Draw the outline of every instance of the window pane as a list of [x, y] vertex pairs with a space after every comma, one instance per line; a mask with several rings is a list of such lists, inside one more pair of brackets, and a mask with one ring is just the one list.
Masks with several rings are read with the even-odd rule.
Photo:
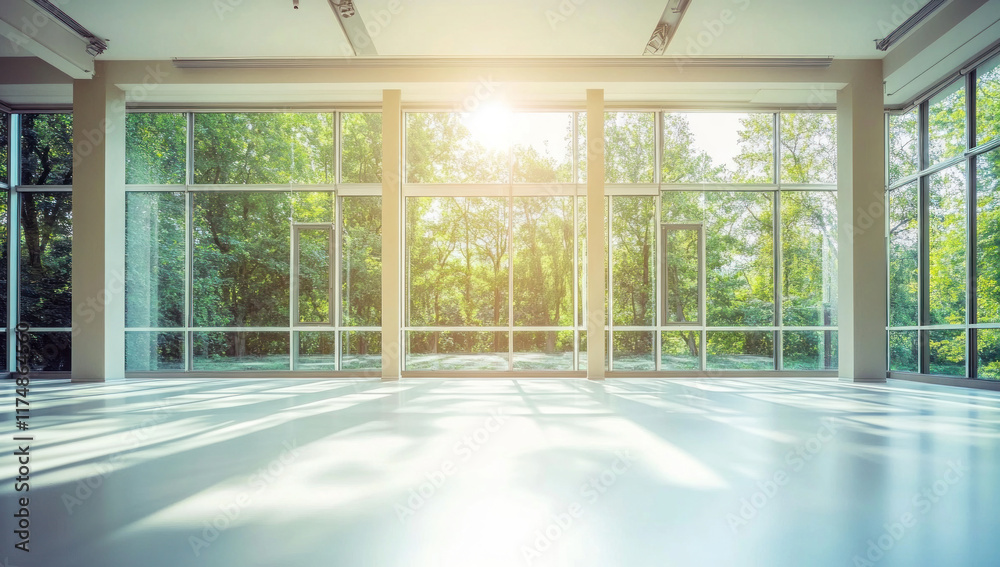
[[655, 135], [654, 131], [655, 113], [621, 112], [605, 113], [605, 178], [607, 183], [653, 183], [654, 177]]
[[236, 371], [289, 370], [289, 336], [287, 332], [193, 332], [194, 348], [193, 369], [203, 371]]
[[707, 273], [707, 308], [708, 324], [714, 326], [768, 326], [774, 324], [773, 215], [772, 195], [768, 193], [730, 192], [707, 192], [705, 196]]
[[930, 176], [929, 219], [929, 236], [930, 256], [929, 269], [930, 301], [930, 321], [932, 325], [965, 323], [966, 291], [966, 190], [965, 165], [961, 164], [934, 174]]
[[297, 243], [295, 252], [297, 259], [297, 291], [295, 299], [298, 304], [297, 314], [299, 323], [331, 323], [332, 313], [332, 304], [331, 297], [333, 285], [331, 268], [332, 258], [331, 253], [333, 234], [329, 228], [300, 228], [296, 229]]
[[1000, 56], [991, 59], [977, 69], [976, 115], [977, 145], [983, 144], [1000, 135]]
[[382, 175], [382, 113], [342, 113], [341, 118], [341, 181], [345, 183], [380, 183]]
[[704, 224], [706, 243], [707, 301], [706, 308], [709, 326], [769, 326], [774, 324], [773, 287], [773, 197], [771, 193], [714, 191], [698, 192], [669, 192], [662, 192], [662, 217], [665, 222], [691, 222]]
[[186, 207], [184, 194], [169, 192], [128, 192], [126, 196], [126, 219], [125, 253], [126, 269], [125, 293], [126, 327], [171, 327], [184, 325], [185, 265], [185, 231]]
[[126, 117], [126, 184], [185, 184], [187, 125], [186, 115], [181, 113], [129, 113]]
[[432, 332], [407, 332], [406, 370], [508, 370], [508, 331], [486, 332], [454, 332], [434, 331]]
[[372, 196], [342, 197], [343, 240], [341, 254], [342, 326], [381, 326], [381, 197]]
[[656, 215], [656, 197], [638, 196], [617, 196], [612, 198], [612, 243], [613, 273], [612, 277], [613, 295], [613, 321], [615, 325], [655, 325], [656, 271], [655, 265], [656, 233], [655, 221]]
[[929, 332], [930, 358], [929, 374], [966, 377], [966, 331], [933, 330]]
[[572, 183], [572, 113], [518, 113], [513, 116], [512, 146], [514, 183]]
[[10, 142], [9, 133], [10, 114], [0, 112], [0, 183], [5, 184], [9, 183], [8, 166]]
[[783, 335], [783, 370], [832, 370], [838, 368], [838, 335], [836, 331], [785, 331]]
[[981, 329], [977, 332], [978, 338], [978, 377], [982, 379], [1000, 380], [1000, 330], [994, 329]]
[[769, 331], [754, 331], [740, 332], [720, 331], [709, 332], [708, 337], [707, 366], [709, 370], [774, 370], [774, 361], [773, 333]]
[[334, 223], [336, 215], [336, 193], [332, 191], [292, 191], [291, 196], [292, 217], [296, 223]]
[[889, 331], [889, 365], [891, 371], [904, 372], [919, 372], [918, 331]]
[[28, 344], [31, 354], [29, 361], [29, 368], [33, 371], [60, 371], [65, 372], [71, 370], [71, 332], [43, 332], [41, 333], [29, 333]]
[[662, 182], [667, 183], [774, 183], [773, 164], [773, 114], [707, 113], [664, 113], [664, 143], [662, 169]]
[[661, 230], [661, 261], [664, 281], [662, 285], [664, 306], [660, 324], [689, 323], [701, 323], [700, 304], [701, 285], [700, 278], [700, 263], [702, 259], [701, 243], [701, 231], [696, 228], [687, 228], [664, 226]]
[[71, 193], [22, 193], [21, 199], [20, 280], [20, 306], [21, 320], [34, 327], [71, 327], [71, 266], [72, 242]]
[[288, 194], [276, 192], [207, 192], [194, 194], [193, 259], [193, 312], [195, 326], [289, 326], [289, 221], [290, 211]]
[[504, 198], [427, 198], [407, 198], [407, 265], [408, 325], [413, 326], [493, 326], [508, 325], [508, 200]]
[[889, 160], [888, 164], [889, 174], [889, 182], [892, 183], [899, 179], [916, 173], [918, 169], [919, 144], [918, 140], [919, 110], [915, 108], [904, 114], [889, 114]]
[[203, 184], [272, 184], [297, 183], [335, 183], [334, 114], [278, 113], [195, 113], [194, 183]]
[[977, 285], [978, 323], [1000, 323], [1000, 150], [995, 150], [976, 158], [977, 167], [976, 188], [977, 222]]
[[780, 146], [781, 156], [781, 181], [785, 183], [836, 183], [837, 175], [837, 148], [836, 115], [827, 113], [801, 113], [799, 114], [781, 114]]
[[919, 240], [918, 211], [918, 188], [915, 182], [889, 190], [889, 319], [890, 326], [914, 326], [919, 324], [918, 315], [918, 299], [919, 295], [918, 280]]
[[513, 370], [573, 370], [573, 331], [533, 331], [529, 332], [513, 332]]
[[837, 194], [833, 192], [808, 192], [786, 191], [781, 193], [783, 322], [787, 326], [828, 326], [837, 324], [837, 258], [838, 244], [837, 221]]
[[183, 345], [183, 332], [158, 332], [130, 331], [125, 334], [126, 343], [125, 356], [126, 371], [151, 371], [184, 370]]
[[297, 333], [298, 339], [298, 347], [296, 365], [298, 371], [336, 371], [336, 332], [309, 332], [303, 331]]
[[537, 326], [572, 326], [573, 258], [573, 197], [514, 197], [513, 202], [514, 267], [513, 280], [514, 325]]
[[947, 159], [961, 155], [966, 147], [966, 108], [964, 80], [960, 80], [929, 101], [929, 149], [931, 165]]
[[381, 368], [381, 331], [347, 331], [342, 333], [341, 370], [377, 370]]
[[21, 114], [21, 175], [19, 183], [23, 185], [72, 185], [73, 146], [71, 114]]
[[613, 352], [614, 370], [619, 371], [650, 371], [655, 370], [654, 345], [655, 333], [640, 331], [615, 331], [613, 335]]
[[408, 183], [507, 183], [510, 179], [509, 131], [511, 116], [502, 116], [449, 113], [407, 113], [406, 118], [406, 178]]
[[705, 191], [662, 191], [661, 196], [661, 222], [675, 224], [693, 224], [702, 223], [705, 219]]
[[700, 331], [684, 331], [682, 332], [666, 332], [661, 334], [661, 370], [696, 370], [700, 368]]

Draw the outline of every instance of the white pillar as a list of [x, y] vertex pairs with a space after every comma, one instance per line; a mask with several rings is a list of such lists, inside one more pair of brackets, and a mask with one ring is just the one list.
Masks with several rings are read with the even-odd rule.
[[604, 266], [606, 262], [604, 246], [605, 222], [605, 152], [604, 129], [604, 92], [600, 89], [588, 89], [587, 94], [587, 233], [587, 354], [588, 358], [587, 377], [593, 380], [603, 380], [605, 376], [605, 318], [605, 287]]
[[839, 285], [839, 375], [841, 379], [858, 382], [885, 382], [887, 369], [887, 316], [885, 222], [885, 187], [883, 89], [881, 60], [858, 63], [858, 70], [837, 97], [838, 163]]
[[125, 134], [125, 93], [107, 80], [103, 63], [97, 61], [95, 78], [73, 81], [73, 131], [74, 147], [72, 212], [73, 224], [72, 259], [72, 381], [102, 381], [124, 378], [125, 361], [124, 336]]
[[401, 235], [401, 159], [402, 133], [401, 90], [384, 90], [382, 110], [382, 309], [382, 380], [399, 380], [401, 373], [401, 311], [403, 287], [401, 283], [402, 248]]

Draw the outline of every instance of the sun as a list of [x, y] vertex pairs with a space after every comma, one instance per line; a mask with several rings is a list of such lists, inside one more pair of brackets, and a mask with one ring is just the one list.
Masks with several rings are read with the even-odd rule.
[[514, 117], [513, 113], [507, 105], [497, 102], [489, 102], [481, 105], [475, 111], [464, 115], [463, 119], [474, 141], [491, 150], [507, 150], [511, 144], [512, 138]]

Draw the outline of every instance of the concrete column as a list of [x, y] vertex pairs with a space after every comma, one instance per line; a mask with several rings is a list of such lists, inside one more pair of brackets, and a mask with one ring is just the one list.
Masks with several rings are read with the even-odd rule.
[[884, 122], [881, 60], [859, 63], [850, 82], [837, 95], [839, 268], [839, 375], [842, 380], [858, 382], [885, 382], [887, 369], [887, 316], [885, 223]]
[[403, 287], [401, 281], [402, 252], [401, 229], [402, 218], [401, 211], [401, 159], [402, 133], [401, 90], [384, 90], [382, 110], [382, 277], [382, 380], [398, 380], [401, 375], [402, 350], [401, 345], [401, 311]]
[[124, 320], [125, 302], [124, 296], [125, 174], [125, 93], [106, 79], [104, 64], [96, 62], [94, 79], [75, 80], [73, 84], [73, 132], [74, 146], [72, 215], [73, 219], [72, 266], [72, 378], [73, 382], [102, 381], [124, 378], [125, 360]]
[[603, 380], [605, 376], [605, 318], [605, 295], [606, 281], [603, 267], [606, 261], [604, 248], [605, 220], [605, 152], [604, 129], [604, 92], [600, 89], [588, 89], [587, 94], [587, 130], [586, 134], [587, 150], [587, 293], [586, 297], [587, 311], [587, 377], [593, 380]]

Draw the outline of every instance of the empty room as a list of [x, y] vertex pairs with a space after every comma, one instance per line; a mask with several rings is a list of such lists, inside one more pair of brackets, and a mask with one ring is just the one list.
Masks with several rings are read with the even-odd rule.
[[173, 0], [3, 0], [0, 14], [0, 567], [509, 567], [919, 567], [1000, 566], [1000, 285], [1000, 0]]

